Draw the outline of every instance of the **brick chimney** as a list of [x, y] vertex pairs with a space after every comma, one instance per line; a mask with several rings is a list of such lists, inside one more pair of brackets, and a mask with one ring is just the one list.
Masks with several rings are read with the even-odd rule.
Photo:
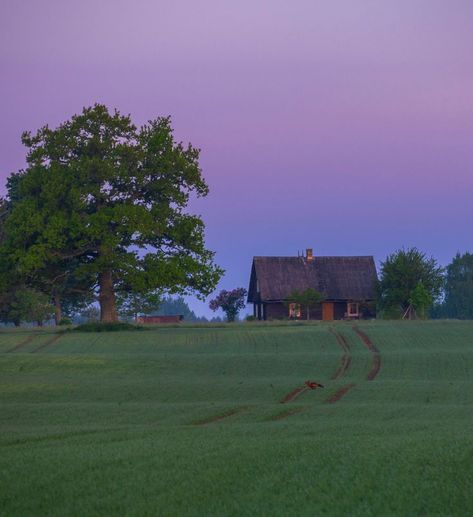
[[307, 248], [306, 251], [306, 260], [308, 261], [312, 261], [313, 259], [313, 249], [311, 248]]

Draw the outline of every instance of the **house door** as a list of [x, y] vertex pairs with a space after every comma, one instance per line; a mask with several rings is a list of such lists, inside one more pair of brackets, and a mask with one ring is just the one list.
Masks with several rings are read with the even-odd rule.
[[334, 318], [334, 306], [333, 302], [324, 302], [322, 305], [322, 317], [323, 321], [332, 321]]

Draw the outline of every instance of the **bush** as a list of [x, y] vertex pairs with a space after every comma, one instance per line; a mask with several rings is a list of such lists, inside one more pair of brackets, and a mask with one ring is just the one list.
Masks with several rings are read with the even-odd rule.
[[72, 324], [72, 320], [68, 318], [62, 318], [58, 324], [59, 326], [63, 326], [70, 325]]
[[120, 322], [101, 323], [99, 322], [92, 322], [88, 323], [82, 324], [73, 329], [74, 331], [81, 332], [103, 332], [126, 331], [139, 331], [144, 330], [144, 327], [128, 323]]
[[246, 317], [246, 321], [248, 322], [252, 322], [256, 321], [256, 317], [253, 315], [247, 315]]

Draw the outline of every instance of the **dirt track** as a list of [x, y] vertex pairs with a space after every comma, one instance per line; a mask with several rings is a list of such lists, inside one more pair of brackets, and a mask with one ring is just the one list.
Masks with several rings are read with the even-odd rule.
[[293, 400], [306, 390], [308, 389], [306, 385], [296, 388], [288, 394], [279, 402], [284, 403], [285, 403], [289, 402]]
[[304, 407], [294, 407], [296, 408], [289, 409], [287, 410], [272, 416], [267, 419], [268, 420], [275, 421], [284, 419], [293, 415], [298, 414], [306, 410], [308, 408]]
[[341, 359], [341, 364], [332, 376], [331, 379], [334, 380], [338, 379], [343, 376], [350, 366], [351, 362], [351, 358], [350, 349], [345, 337], [340, 333], [331, 327], [329, 330], [335, 337], [338, 343], [344, 352]]
[[14, 347], [6, 351], [9, 353], [15, 352], [19, 350], [28, 344], [32, 341], [38, 336], [35, 335], [31, 335], [29, 336], [18, 344], [14, 346]]
[[348, 384], [342, 387], [330, 397], [326, 400], [327, 403], [332, 404], [337, 402], [350, 390], [356, 385], [354, 384]]
[[220, 414], [211, 416], [207, 418], [193, 422], [193, 425], [197, 426], [201, 426], [217, 422], [230, 417], [236, 414], [243, 412], [246, 408], [242, 407], [243, 408], [236, 408]]
[[60, 332], [45, 342], [35, 349], [30, 352], [32, 353], [36, 353], [57, 342], [64, 334], [64, 332]]
[[367, 375], [366, 379], [371, 381], [375, 379], [379, 372], [381, 367], [381, 360], [380, 353], [378, 349], [371, 341], [367, 334], [360, 330], [358, 327], [354, 326], [353, 329], [358, 335], [362, 341], [365, 346], [369, 349], [372, 354], [372, 366], [370, 370]]

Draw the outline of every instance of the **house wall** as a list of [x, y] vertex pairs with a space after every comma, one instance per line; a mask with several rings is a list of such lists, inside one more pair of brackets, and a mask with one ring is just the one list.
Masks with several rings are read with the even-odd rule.
[[[269, 303], [254, 304], [254, 314], [257, 319], [264, 320], [287, 320], [289, 316], [289, 309], [287, 305], [281, 302], [273, 302]], [[368, 319], [376, 317], [375, 306], [373, 302], [360, 302], [360, 319]], [[344, 319], [347, 312], [347, 302], [333, 302], [334, 310], [334, 320], [340, 320]], [[319, 305], [310, 309], [309, 314], [311, 320], [322, 320], [322, 306]], [[301, 320], [307, 320], [307, 315], [306, 310], [302, 307], [301, 314]], [[258, 312], [258, 306], [259, 305], [260, 309]]]
[[[266, 320], [287, 320], [289, 316], [289, 309], [287, 305], [281, 302], [276, 302], [272, 303], [268, 303], [264, 304], [266, 309]], [[318, 320], [322, 319], [322, 310], [320, 306], [318, 307], [314, 307], [309, 310], [309, 315], [311, 320], [313, 319]], [[301, 311], [301, 319], [303, 320], [307, 319], [307, 313], [304, 307]]]

